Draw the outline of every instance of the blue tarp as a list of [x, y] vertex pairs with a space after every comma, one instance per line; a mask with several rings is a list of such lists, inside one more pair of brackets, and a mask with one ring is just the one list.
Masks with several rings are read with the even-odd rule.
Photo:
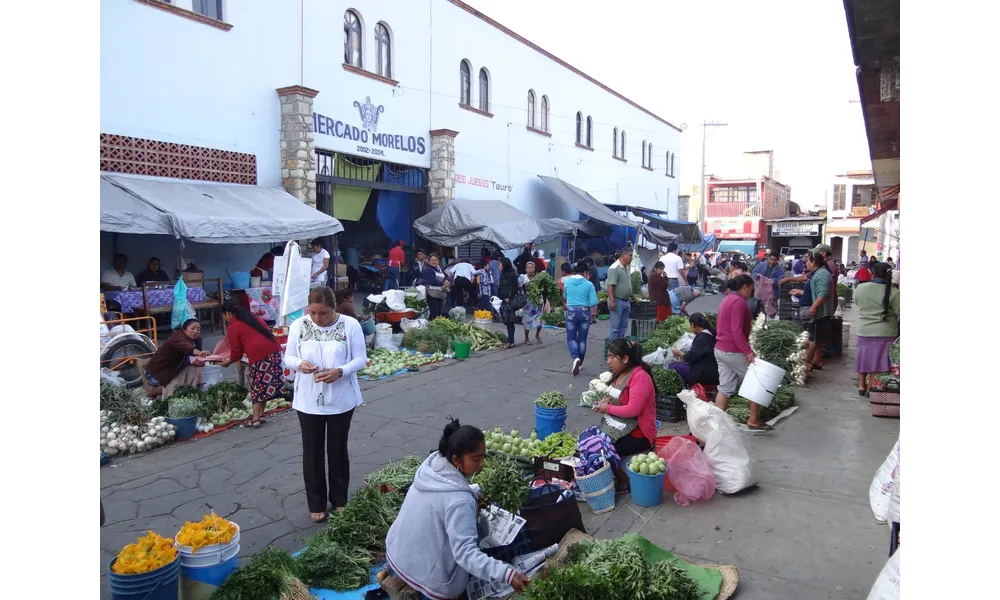
[[752, 241], [723, 240], [719, 243], [718, 252], [722, 253], [727, 252], [739, 252], [752, 257], [756, 256], [756, 242]]
[[408, 246], [411, 242], [411, 208], [410, 193], [383, 190], [379, 192], [376, 217], [379, 224], [393, 245], [400, 239]]

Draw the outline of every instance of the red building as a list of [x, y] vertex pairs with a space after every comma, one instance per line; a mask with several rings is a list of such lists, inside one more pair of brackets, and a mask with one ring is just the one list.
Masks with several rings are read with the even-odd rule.
[[716, 236], [720, 240], [735, 240], [752, 241], [759, 246], [764, 246], [767, 232], [763, 219], [776, 219], [789, 216], [790, 187], [766, 176], [757, 178], [729, 180], [710, 177], [706, 183], [706, 219], [705, 232]]

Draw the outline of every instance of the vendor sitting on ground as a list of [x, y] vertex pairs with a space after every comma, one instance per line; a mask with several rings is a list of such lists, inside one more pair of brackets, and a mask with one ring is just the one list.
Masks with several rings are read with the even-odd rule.
[[[601, 418], [600, 429], [613, 441], [615, 449], [622, 458], [651, 450], [657, 434], [656, 419], [655, 390], [650, 367], [643, 362], [640, 345], [635, 342], [624, 338], [616, 338], [608, 347], [607, 363], [613, 376], [609, 393], [604, 401], [595, 405], [593, 410], [606, 416]], [[629, 489], [629, 477], [620, 464], [616, 471], [616, 488], [620, 493]]]
[[694, 313], [689, 318], [691, 331], [696, 335], [687, 353], [676, 349], [672, 350], [673, 355], [682, 361], [670, 363], [669, 368], [677, 372], [682, 378], [688, 388], [692, 387], [697, 384], [704, 386], [717, 386], [719, 382], [718, 364], [714, 354], [716, 337], [703, 313]]
[[682, 285], [668, 291], [673, 314], [688, 316], [686, 308], [691, 301], [701, 295], [701, 291], [688, 285]]
[[483, 468], [486, 453], [485, 436], [480, 429], [453, 420], [445, 428], [437, 450], [425, 460], [418, 470], [397, 517], [386, 537], [386, 556], [388, 575], [400, 579], [426, 598], [441, 599], [457, 599], [465, 593], [471, 575], [488, 582], [505, 580], [518, 592], [524, 591], [531, 580], [508, 564], [490, 557], [479, 548], [480, 536], [478, 513], [481, 500], [467, 480]]
[[[188, 319], [158, 348], [145, 366], [145, 378], [153, 388], [164, 387], [164, 397], [169, 397], [177, 386], [185, 386], [200, 387], [203, 381], [201, 368], [191, 368], [205, 365], [198, 357], [208, 356], [210, 352], [202, 350], [201, 325], [197, 319]], [[193, 362], [190, 357], [197, 357]]]

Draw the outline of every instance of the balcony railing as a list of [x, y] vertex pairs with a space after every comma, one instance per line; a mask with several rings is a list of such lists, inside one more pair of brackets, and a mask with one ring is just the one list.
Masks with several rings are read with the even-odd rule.
[[724, 218], [755, 217], [760, 218], [762, 214], [762, 203], [758, 202], [725, 202], [711, 203], [707, 203], [707, 218]]

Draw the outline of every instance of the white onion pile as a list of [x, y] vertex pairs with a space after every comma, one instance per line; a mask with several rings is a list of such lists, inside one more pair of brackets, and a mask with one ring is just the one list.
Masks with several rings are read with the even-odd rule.
[[110, 457], [120, 454], [133, 454], [148, 451], [173, 440], [176, 435], [176, 427], [166, 422], [166, 417], [155, 417], [142, 426], [120, 424], [112, 421], [112, 414], [102, 409], [101, 414], [101, 434], [100, 438], [101, 450]]

